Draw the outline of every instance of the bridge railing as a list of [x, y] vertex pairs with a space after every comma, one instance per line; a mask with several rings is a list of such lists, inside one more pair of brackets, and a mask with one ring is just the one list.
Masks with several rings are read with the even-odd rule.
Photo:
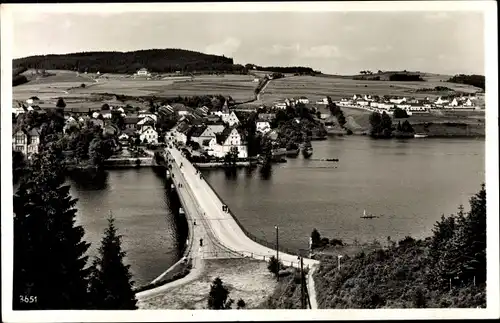
[[[258, 237], [251, 233], [243, 226], [239, 220], [231, 210], [232, 209], [228, 208], [228, 212], [233, 218], [245, 235], [249, 238], [257, 243], [269, 248], [276, 250], [276, 244], [268, 242], [268, 241]], [[278, 250], [285, 253], [299, 256], [300, 253], [302, 253], [302, 257], [306, 258], [304, 254], [308, 254], [308, 250], [304, 249], [300, 250], [303, 252], [299, 252], [298, 251], [297, 249], [293, 250], [282, 246], [278, 246]], [[222, 198], [208, 181], [204, 180], [221, 202], [225, 204], [224, 200]]]

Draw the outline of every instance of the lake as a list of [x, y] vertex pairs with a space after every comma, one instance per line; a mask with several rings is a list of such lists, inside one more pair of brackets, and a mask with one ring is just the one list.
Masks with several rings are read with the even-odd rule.
[[[383, 244], [389, 235], [392, 240], [399, 240], [408, 235], [419, 238], [430, 235], [434, 224], [444, 214], [455, 213], [459, 205], [463, 203], [467, 211], [469, 197], [478, 191], [485, 177], [485, 139], [436, 139], [376, 140], [362, 136], [331, 137], [326, 141], [313, 142], [314, 154], [309, 161], [300, 155], [295, 159], [287, 157], [287, 163], [273, 165], [272, 175], [266, 180], [262, 179], [258, 168], [252, 172], [241, 168], [235, 177], [226, 175], [224, 170], [203, 170], [207, 179], [247, 229], [258, 237], [271, 242], [275, 241], [275, 225], [279, 226], [279, 243], [288, 248], [307, 248], [311, 231], [316, 227], [324, 237], [341, 239], [346, 242], [369, 242], [377, 239]], [[381, 217], [373, 219], [360, 219], [364, 211]], [[339, 162], [316, 161], [316, 159], [338, 158]]]
[[[443, 139], [375, 140], [362, 136], [346, 136], [313, 143], [314, 153], [311, 160], [289, 158], [287, 163], [273, 165], [272, 175], [267, 179], [262, 179], [258, 170], [240, 169], [235, 176], [227, 176], [223, 170], [202, 170], [208, 181], [213, 185], [241, 222], [252, 234], [271, 242], [275, 241], [275, 225], [279, 226], [281, 244], [289, 248], [307, 248], [311, 231], [316, 227], [323, 236], [351, 242], [355, 239], [363, 243], [376, 239], [384, 243], [389, 235], [395, 241], [409, 235], [418, 238], [430, 235], [434, 224], [442, 214], [453, 214], [462, 202], [468, 210], [468, 198], [479, 190], [484, 178], [485, 139]], [[100, 243], [110, 209], [116, 220], [116, 225], [123, 238], [123, 245], [136, 283], [140, 285], [151, 281], [179, 259], [180, 255], [176, 224], [166, 192], [166, 180], [149, 168], [108, 171], [96, 178], [81, 178], [76, 181], [70, 180], [72, 196], [78, 197], [78, 221], [85, 226], [86, 240], [93, 243], [89, 254], [94, 254]], [[360, 219], [364, 209], [369, 213], [382, 216], [375, 219]], [[313, 160], [323, 158], [339, 158], [339, 163]]]
[[82, 225], [85, 229], [85, 240], [93, 244], [87, 253], [92, 256], [96, 255], [104, 232], [107, 226], [107, 219], [111, 211], [114, 218], [118, 233], [122, 235], [122, 247], [127, 253], [126, 262], [131, 265], [131, 271], [137, 286], [151, 282], [179, 259], [180, 251], [177, 235], [177, 225], [169, 206], [170, 202], [166, 192], [166, 180], [149, 168], [140, 168], [136, 169], [116, 170], [107, 171], [93, 178], [68, 179], [71, 186], [71, 195], [79, 199], [77, 203], [78, 212], [77, 223]]

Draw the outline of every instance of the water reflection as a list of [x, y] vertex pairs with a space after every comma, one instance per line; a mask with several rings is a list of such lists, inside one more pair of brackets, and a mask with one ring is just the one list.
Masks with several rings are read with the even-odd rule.
[[87, 170], [74, 170], [68, 173], [68, 177], [72, 180], [72, 184], [76, 189], [81, 190], [104, 190], [108, 188], [108, 172], [102, 169], [91, 169]]

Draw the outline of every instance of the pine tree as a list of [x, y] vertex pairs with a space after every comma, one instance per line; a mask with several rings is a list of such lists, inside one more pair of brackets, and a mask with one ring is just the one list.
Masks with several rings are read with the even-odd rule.
[[228, 300], [229, 295], [229, 291], [223, 284], [222, 280], [217, 276], [212, 283], [210, 290], [208, 301], [208, 309], [230, 309], [233, 302], [232, 298]]
[[[85, 230], [80, 226], [75, 226], [76, 209], [74, 208], [77, 200], [72, 198], [69, 193], [69, 186], [64, 185], [64, 176], [62, 167], [54, 153], [48, 150], [35, 155], [27, 170], [28, 175], [23, 179], [18, 190], [13, 198], [14, 216], [14, 250], [13, 305], [14, 310], [37, 309], [84, 309], [88, 307], [87, 288], [88, 269], [85, 268], [87, 259], [86, 252], [89, 246], [83, 239]], [[36, 297], [36, 302], [26, 302], [26, 297]]]
[[117, 234], [117, 231], [114, 225], [114, 220], [111, 215], [108, 219], [108, 226], [104, 233], [99, 250], [99, 257], [96, 257], [93, 263], [90, 281], [90, 295], [92, 304], [92, 308], [103, 310], [126, 310], [137, 309], [135, 294], [132, 289], [134, 282], [131, 280], [132, 276], [129, 270], [130, 266], [123, 263], [126, 253], [121, 250], [121, 236]]
[[486, 193], [484, 183], [480, 191], [470, 199], [470, 210], [467, 215], [459, 222], [459, 226], [457, 234], [460, 244], [460, 262], [458, 274], [461, 280], [472, 282], [474, 275], [477, 283], [484, 283], [486, 280]]

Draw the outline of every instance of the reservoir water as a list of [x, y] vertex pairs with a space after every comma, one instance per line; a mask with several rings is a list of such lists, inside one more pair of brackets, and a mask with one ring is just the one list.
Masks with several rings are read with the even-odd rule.
[[72, 196], [78, 198], [77, 206], [78, 210], [77, 223], [83, 225], [85, 232], [85, 240], [92, 243], [88, 253], [90, 260], [97, 254], [110, 211], [115, 219], [115, 225], [122, 236], [122, 248], [127, 254], [126, 261], [130, 266], [136, 286], [148, 283], [157, 277], [179, 259], [180, 255], [178, 244], [176, 223], [170, 209], [166, 189], [166, 180], [149, 168], [105, 171], [101, 176], [90, 179], [81, 178], [69, 180]]
[[[267, 179], [262, 179], [258, 170], [250, 171], [241, 168], [235, 176], [229, 176], [222, 170], [203, 170], [207, 179], [222, 197], [249, 232], [271, 242], [275, 241], [275, 225], [279, 225], [280, 243], [289, 248], [307, 248], [308, 238], [313, 228], [317, 228], [323, 236], [351, 242], [355, 239], [361, 242], [376, 239], [382, 242], [389, 236], [394, 240], [410, 235], [414, 237], [424, 237], [429, 235], [434, 224], [442, 214], [454, 213], [461, 202], [468, 210], [468, 198], [478, 191], [484, 179], [484, 140], [460, 139], [375, 140], [360, 136], [332, 138], [326, 141], [313, 142], [314, 153], [312, 159], [339, 158], [339, 163], [289, 158], [287, 163], [273, 165], [272, 175]], [[136, 284], [140, 285], [151, 281], [179, 259], [180, 254], [176, 234], [177, 229], [166, 192], [166, 181], [149, 168], [108, 171], [98, 179], [71, 181], [73, 197], [78, 197], [79, 221], [86, 228], [86, 241], [93, 242], [89, 255], [95, 254], [106, 225], [106, 219], [111, 209], [119, 232], [123, 236], [123, 244]], [[369, 213], [382, 216], [376, 219], [360, 219], [364, 209]]]
[[[479, 191], [480, 185], [484, 180], [484, 157], [485, 141], [470, 139], [376, 140], [360, 136], [330, 138], [326, 141], [313, 142], [314, 153], [310, 159], [339, 158], [339, 163], [303, 159], [300, 154], [296, 159], [287, 158], [288, 163], [273, 165], [272, 175], [266, 180], [262, 179], [258, 170], [251, 172], [241, 169], [235, 177], [226, 175], [223, 170], [204, 170], [207, 179], [226, 202], [245, 227], [258, 237], [271, 242], [275, 241], [275, 225], [279, 225], [279, 242], [289, 248], [307, 248], [311, 231], [316, 227], [324, 237], [341, 239], [347, 242], [368, 242], [376, 239], [384, 243], [389, 235], [392, 240], [401, 239], [408, 235], [418, 238], [429, 236], [434, 224], [443, 214], [455, 213], [459, 205], [463, 203], [467, 211], [469, 197]], [[365, 210], [381, 217], [374, 219], [360, 219]]]

